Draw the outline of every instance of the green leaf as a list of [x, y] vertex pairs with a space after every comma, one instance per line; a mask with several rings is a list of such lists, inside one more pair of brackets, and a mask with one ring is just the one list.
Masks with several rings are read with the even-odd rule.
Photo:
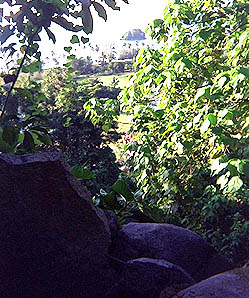
[[93, 20], [89, 7], [85, 5], [83, 5], [82, 4], [83, 8], [80, 14], [82, 19], [83, 27], [84, 32], [87, 34], [92, 33], [93, 29]]
[[13, 146], [17, 143], [18, 139], [18, 129], [13, 126], [5, 126], [3, 129], [2, 137], [3, 141], [4, 141], [11, 146]]
[[122, 206], [119, 202], [117, 198], [117, 197], [116, 193], [112, 191], [113, 192], [107, 193], [108, 194], [98, 196], [98, 197], [103, 205], [107, 208], [111, 210], [119, 210]]
[[72, 44], [75, 44], [80, 42], [78, 36], [77, 35], [73, 35], [70, 41]]
[[228, 135], [221, 134], [219, 138], [219, 143], [223, 143], [225, 145], [233, 145], [234, 141], [231, 137], [227, 136]]
[[31, 99], [33, 98], [32, 93], [28, 90], [24, 88], [15, 88], [15, 92], [16, 91], [19, 93], [24, 97], [29, 98], [27, 99]]
[[68, 21], [64, 18], [60, 16], [58, 16], [52, 19], [53, 21], [54, 22], [65, 29], [73, 32], [78, 32], [82, 30], [84, 28], [81, 26], [74, 26], [74, 24], [73, 23]]
[[238, 166], [238, 169], [239, 173], [243, 174], [247, 176], [249, 176], [249, 160], [241, 160], [241, 161]]
[[202, 29], [201, 31], [200, 29], [199, 36], [205, 41], [210, 37], [212, 32], [214, 31], [212, 30], [206, 30]]
[[77, 57], [73, 54], [66, 57], [68, 58], [66, 59], [71, 60], [73, 60]]
[[75, 69], [73, 67], [69, 67], [68, 70], [69, 75], [70, 74], [75, 72]]
[[127, 185], [123, 179], [119, 179], [112, 185], [112, 189], [119, 194], [123, 196], [126, 200], [130, 201], [134, 199], [134, 197], [132, 193]]
[[80, 168], [76, 166], [73, 166], [72, 169], [72, 171], [74, 175], [77, 180], [87, 180], [95, 178], [95, 174], [88, 169], [86, 168]]
[[240, 73], [247, 77], [248, 79], [249, 77], [249, 67], [242, 67], [239, 69], [239, 73]]
[[188, 69], [191, 69], [193, 65], [192, 64], [192, 63], [189, 59], [185, 58], [183, 58], [182, 61]]
[[227, 121], [228, 120], [233, 120], [234, 118], [234, 114], [230, 111], [229, 110], [225, 117]]
[[52, 140], [51, 139], [47, 134], [42, 134], [44, 135], [38, 135], [38, 139], [44, 144], [47, 145], [51, 145], [52, 144]]
[[198, 90], [195, 96], [194, 101], [195, 103], [199, 98], [203, 97], [210, 98], [210, 86], [206, 87], [203, 87]]
[[102, 128], [106, 133], [110, 130], [111, 126], [110, 124], [104, 124], [102, 127]]
[[220, 185], [220, 189], [224, 189], [227, 184], [229, 180], [229, 176], [226, 174], [225, 174], [221, 176], [217, 179], [217, 184]]
[[82, 36], [81, 39], [82, 43], [85, 44], [89, 41], [89, 38], [86, 38]]
[[35, 147], [34, 139], [33, 138], [30, 132], [26, 131], [24, 131], [24, 136], [23, 145], [24, 149], [28, 152], [30, 152], [34, 151]]
[[228, 164], [227, 168], [230, 173], [231, 178], [233, 176], [237, 176], [238, 174], [238, 172], [236, 166], [232, 164]]
[[166, 112], [162, 109], [158, 110], [155, 111], [155, 115], [157, 118], [161, 118], [164, 114]]
[[217, 116], [215, 116], [215, 115], [210, 113], [207, 118], [208, 118], [208, 119], [213, 126], [215, 126], [217, 123]]
[[40, 70], [42, 65], [42, 62], [40, 61], [36, 61], [26, 66], [24, 66], [22, 67], [22, 71], [25, 73], [33, 73]]
[[64, 47], [64, 50], [69, 53], [70, 53], [70, 52], [72, 49], [72, 47], [70, 46], [68, 47]]
[[1, 137], [0, 140], [0, 152], [5, 153], [12, 153], [12, 149], [13, 149], [10, 145], [3, 141]]
[[235, 192], [239, 190], [243, 185], [243, 181], [241, 180], [239, 176], [236, 176], [232, 177], [228, 183], [228, 184], [227, 188], [228, 192]]
[[45, 30], [49, 38], [50, 39], [54, 42], [52, 43], [56, 43], [56, 39], [54, 34], [51, 30], [46, 27], [45, 26]]
[[112, 0], [104, 0], [106, 4], [114, 10], [120, 10], [120, 8], [116, 6], [116, 1]]
[[93, 4], [93, 5], [99, 16], [103, 18], [106, 22], [107, 19], [107, 16], [105, 8], [100, 4], [94, 1]]

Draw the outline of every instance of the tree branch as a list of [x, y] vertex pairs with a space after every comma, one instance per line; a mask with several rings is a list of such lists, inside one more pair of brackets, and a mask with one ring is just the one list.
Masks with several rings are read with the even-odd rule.
[[26, 47], [25, 53], [23, 57], [21, 62], [14, 80], [12, 83], [11, 87], [8, 92], [5, 100], [3, 108], [1, 113], [0, 118], [2, 120], [4, 114], [8, 103], [12, 92], [19, 76], [22, 68], [27, 56], [28, 52], [29, 49], [35, 36], [38, 32], [40, 29], [39, 27], [29, 39], [27, 49]]

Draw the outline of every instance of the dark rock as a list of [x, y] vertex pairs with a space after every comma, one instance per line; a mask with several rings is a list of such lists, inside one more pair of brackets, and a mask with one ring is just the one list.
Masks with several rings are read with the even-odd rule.
[[92, 204], [88, 193], [80, 188], [78, 183], [74, 178], [58, 152], [33, 155], [14, 156], [10, 155], [0, 155], [0, 297], [11, 298], [27, 298], [31, 297], [42, 298], [54, 297], [61, 298], [95, 298], [103, 297], [110, 288], [115, 280], [115, 275], [108, 263], [107, 255], [111, 237], [108, 224], [104, 215], [100, 216]]
[[118, 219], [117, 215], [113, 212], [109, 210], [103, 210], [107, 219], [111, 234], [112, 239], [114, 239], [117, 235], [119, 228], [118, 223]]
[[144, 257], [156, 259], [163, 259], [179, 266], [186, 270], [197, 282], [215, 274], [231, 269], [231, 267], [227, 260], [221, 255], [217, 253], [213, 247], [199, 235], [191, 231], [173, 225], [167, 224], [141, 223], [129, 223], [120, 230], [117, 237], [110, 250], [110, 254], [124, 261]]
[[249, 268], [239, 268], [241, 269], [236, 269], [213, 276], [178, 293], [174, 298], [198, 298], [202, 297], [209, 298], [249, 298]]
[[160, 292], [166, 287], [180, 284], [184, 284], [188, 287], [194, 283], [194, 281], [189, 274], [188, 274], [180, 267], [163, 260], [159, 260], [147, 258], [141, 258], [129, 261], [128, 261], [125, 268], [120, 277], [119, 283], [113, 288], [108, 297], [117, 298], [152, 298], [159, 297]]

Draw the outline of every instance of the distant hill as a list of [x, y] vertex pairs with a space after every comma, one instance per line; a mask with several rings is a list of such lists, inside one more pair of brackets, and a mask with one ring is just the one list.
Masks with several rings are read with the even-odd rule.
[[133, 29], [127, 32], [122, 36], [122, 40], [131, 40], [129, 41], [138, 40], [144, 40], [146, 39], [145, 34], [142, 30], [138, 29]]

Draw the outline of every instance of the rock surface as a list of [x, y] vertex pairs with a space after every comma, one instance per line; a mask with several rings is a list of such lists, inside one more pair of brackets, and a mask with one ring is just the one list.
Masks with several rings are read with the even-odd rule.
[[162, 259], [179, 266], [185, 270], [197, 281], [199, 281], [218, 273], [232, 269], [230, 265], [224, 257], [216, 252], [212, 246], [199, 235], [191, 231], [173, 225], [167, 224], [141, 223], [129, 223], [120, 230], [117, 237], [113, 243], [110, 252], [112, 255], [124, 261], [144, 257], [156, 259]]
[[120, 277], [120, 281], [117, 285], [110, 293], [108, 297], [117, 298], [154, 298], [159, 297], [160, 292], [167, 286], [171, 286], [183, 284], [187, 287], [195, 283], [194, 281], [189, 274], [188, 274], [180, 267], [163, 260], [159, 260], [147, 258], [141, 258], [139, 259], [131, 260], [127, 262], [125, 268]]
[[106, 256], [111, 241], [110, 232], [105, 215], [100, 216], [92, 205], [88, 193], [80, 188], [58, 152], [33, 155], [14, 156], [10, 155], [0, 155], [0, 280], [0, 297], [11, 298], [25, 298], [29, 297], [44, 298], [78, 298], [83, 297], [88, 298], [103, 297], [115, 281], [116, 275], [109, 266]]
[[111, 238], [113, 239], [117, 236], [119, 228], [118, 221], [118, 216], [113, 212], [109, 210], [103, 210], [105, 215], [107, 219], [108, 224], [110, 229], [111, 234]]
[[249, 298], [249, 268], [240, 268], [213, 276], [178, 293], [174, 298], [198, 298], [202, 297], [209, 298]]

